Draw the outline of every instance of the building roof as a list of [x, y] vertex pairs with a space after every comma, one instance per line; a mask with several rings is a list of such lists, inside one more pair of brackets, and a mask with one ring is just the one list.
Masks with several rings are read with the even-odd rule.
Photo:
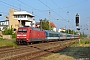
[[[37, 27], [38, 28], [40, 26], [40, 22], [36, 22], [35, 27]], [[39, 26], [38, 26], [38, 25], [39, 25]]]
[[55, 24], [52, 22], [50, 22], [50, 24], [51, 26], [56, 28]]
[[32, 14], [26, 11], [17, 11], [19, 12], [14, 12], [14, 15], [24, 15], [22, 14], [33, 16]]
[[66, 28], [59, 28], [62, 30], [66, 30]]
[[36, 22], [35, 26], [36, 25], [40, 25], [40, 22]]

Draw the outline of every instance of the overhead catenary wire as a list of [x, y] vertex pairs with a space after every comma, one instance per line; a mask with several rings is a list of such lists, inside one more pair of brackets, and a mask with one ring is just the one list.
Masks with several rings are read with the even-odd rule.
[[89, 0], [85, 0], [80, 2], [79, 2], [69, 6], [66, 6], [69, 8], [75, 6], [79, 4], [84, 3]]
[[[2, 2], [3, 3], [16, 9], [20, 9], [19, 10], [21, 9], [17, 7], [5, 2], [0, 0], [0, 2]], [[43, 13], [46, 13], [42, 11], [32, 7], [33, 6], [30, 6], [26, 4], [19, 0], [18, 1], [25, 5], [34, 9], [35, 10], [39, 11]], [[55, 17], [52, 18], [57, 19]], [[38, 16], [37, 14], [36, 16]], [[54, 12], [54, 11], [53, 10], [53, 12]], [[52, 15], [51, 14], [51, 16], [52, 16]]]
[[[88, 0], [83, 0], [85, 1], [81, 1], [72, 5], [65, 7], [68, 8], [78, 5], [87, 1], [90, 1]], [[52, 0], [51, 0], [58, 8], [59, 6], [59, 9], [66, 13], [67, 14], [62, 8], [60, 8], [60, 6]], [[72, 19], [71, 18], [71, 20], [72, 20]]]
[[[0, 2], [12, 7], [16, 9], [21, 10], [21, 8], [19, 8], [10, 4], [0, 0]], [[36, 10], [41, 12], [43, 12], [39, 10], [32, 7], [35, 11]], [[25, 5], [26, 4], [19, 0], [17, 1], [19, 1]], [[41, 17], [37, 15], [36, 15], [34, 16]], [[30, 7], [32, 6], [26, 5], [29, 6]]]
[[68, 21], [59, 15], [59, 14], [54, 11], [47, 5], [40, 0], [39, 1], [47, 7], [53, 12], [64, 20], [64, 21], [68, 22]]
[[[59, 6], [52, 0], [51, 1], [57, 6], [58, 6], [60, 10], [61, 10], [66, 14], [70, 12], [68, 10], [67, 12], [65, 11], [61, 8], [59, 7], [61, 6]], [[70, 22], [68, 19], [67, 22]]]
[[[43, 13], [43, 11], [37, 9], [25, 3], [20, 0], [18, 0], [19, 2], [25, 5], [29, 8], [33, 8], [31, 9], [39, 11]], [[34, 14], [35, 16], [39, 17], [41, 16], [39, 16], [35, 14]], [[33, 11], [31, 12], [35, 13]]]
[[13, 7], [17, 9], [20, 9], [18, 8], [17, 7], [5, 2], [0, 0], [0, 2]]
[[[35, 8], [25, 3], [20, 0], [18, 0], [19, 2], [25, 5], [30, 8], [30, 7], [35, 10], [43, 13], [44, 15], [44, 13], [47, 14], [41, 10]], [[56, 18], [51, 15], [51, 18], [52, 16], [55, 20]], [[46, 9], [45, 11], [47, 11]], [[38, 16], [37, 14], [36, 16]], [[39, 15], [39, 17], [40, 17], [40, 16]]]
[[18, 0], [19, 2], [29, 7], [30, 9], [30, 7], [35, 10], [42, 12], [44, 12], [31, 6], [19, 0]]
[[[57, 7], [65, 13], [65, 14], [68, 14], [69, 12], [68, 10], [67, 13], [65, 12], [67, 11], [65, 11], [59, 6], [58, 6], [57, 2], [56, 4], [53, 0], [51, 0]], [[69, 25], [70, 23], [69, 22], [71, 21], [67, 20], [68, 24], [68, 34], [69, 32], [70, 26]]]
[[64, 12], [66, 15], [66, 11], [63, 10], [63, 9], [52, 0], [51, 1], [57, 6], [58, 6], [58, 8]]
[[[23, 4], [29, 8], [33, 8], [31, 9], [44, 13], [42, 14], [46, 14], [46, 13], [42, 11], [31, 6], [25, 3], [20, 0], [18, 0], [19, 2]], [[35, 14], [34, 15], [41, 19], [42, 17]], [[34, 13], [33, 10], [32, 13]]]
[[[33, 7], [29, 5], [24, 3], [20, 0], [17, 0], [20, 2], [25, 5], [34, 9], [34, 10], [41, 11], [39, 12], [46, 13]], [[49, 6], [44, 3], [49, 9], [62, 18], [61, 20], [67, 20], [62, 17], [57, 13], [50, 8], [48, 7]], [[5, 2], [1, 0], [0, 1], [1, 2], [8, 5], [18, 9], [21, 9], [17, 7]], [[63, 11], [63, 9], [61, 8], [55, 3], [59, 8], [60, 9]], [[54, 19], [56, 18], [54, 17], [53, 17]], [[83, 0], [86, 1], [88, 0]], [[42, 0], [40, 0], [40, 1], [41, 1]], [[54, 1], [53, 0], [53, 2], [54, 2]], [[77, 4], [78, 4], [78, 3], [77, 2]], [[72, 5], [71, 4], [71, 6], [72, 6]], [[69, 6], [68, 5], [68, 7], [69, 7]], [[52, 16], [52, 15], [51, 14], [51, 16]]]
[[[11, 3], [7, 3], [5, 2], [0, 0], [0, 2], [12, 7], [16, 9], [21, 10], [21, 8], [19, 8], [10, 4]], [[32, 7], [34, 10], [38, 10], [39, 12], [39, 10]], [[25, 4], [19, 0], [19, 1], [25, 5], [27, 4]], [[36, 16], [40, 17], [41, 16], [35, 15]], [[0, 13], [4, 13], [2, 12], [0, 12]], [[29, 7], [30, 7], [30, 6], [29, 5]]]
[[[65, 11], [56, 3], [52, 0], [51, 0], [56, 6], [66, 14], [67, 14], [66, 11]], [[68, 22], [68, 21], [67, 20], [67, 22]]]

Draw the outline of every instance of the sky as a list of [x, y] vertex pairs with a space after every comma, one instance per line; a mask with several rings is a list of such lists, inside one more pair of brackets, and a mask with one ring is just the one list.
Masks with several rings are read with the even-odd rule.
[[[89, 29], [90, 25], [89, 27], [90, 21], [90, 0], [0, 0], [0, 14], [2, 14], [2, 16], [0, 16], [0, 21], [5, 20], [4, 17], [6, 15], [9, 13], [9, 9], [12, 8], [17, 9], [15, 10], [20, 10], [24, 11], [24, 10], [29, 12], [32, 13], [33, 13], [36, 22], [39, 22], [40, 19], [44, 19], [45, 18], [49, 20], [50, 22], [54, 22], [55, 26], [56, 24], [57, 29], [61, 28], [65, 28], [68, 29], [68, 28], [72, 30], [76, 30], [75, 16], [78, 12], [79, 16], [79, 26], [81, 29], [80, 31], [87, 33], [89, 32], [90, 28]], [[88, 31], [87, 29], [88, 27]]]

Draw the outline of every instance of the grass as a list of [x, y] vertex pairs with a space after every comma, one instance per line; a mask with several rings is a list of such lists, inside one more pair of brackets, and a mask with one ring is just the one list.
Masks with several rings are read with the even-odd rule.
[[82, 58], [83, 59], [88, 58], [88, 60], [89, 60], [90, 54], [89, 55], [90, 51], [90, 39], [82, 39], [81, 38], [80, 43], [79, 45], [79, 40], [76, 41], [76, 43], [69, 47], [63, 50], [56, 53], [53, 53], [47, 56], [42, 57], [38, 60], [78, 60]]
[[12, 40], [0, 38], [0, 46], [11, 46], [15, 48], [17, 47], [17, 45], [14, 38], [13, 40], [12, 38]]
[[0, 38], [0, 42], [1, 40], [5, 40], [7, 39]]
[[71, 45], [74, 47], [78, 45], [80, 46], [89, 45], [90, 45], [90, 39], [80, 39], [80, 42], [78, 39], [74, 45]]

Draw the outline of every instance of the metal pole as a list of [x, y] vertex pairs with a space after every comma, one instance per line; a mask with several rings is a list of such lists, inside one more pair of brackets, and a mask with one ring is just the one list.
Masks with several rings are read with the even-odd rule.
[[87, 17], [87, 38], [89, 38], [89, 17]]
[[[73, 30], [73, 36], [74, 34], [74, 28]], [[73, 26], [72, 27], [73, 29]]]
[[69, 32], [69, 19], [68, 21], [68, 34]]
[[[68, 21], [68, 34], [69, 32], [69, 19]], [[67, 16], [69, 12], [70, 11], [67, 11]]]
[[42, 18], [40, 21], [40, 25], [41, 25], [40, 27], [42, 31], [42, 20]]
[[[80, 36], [80, 30], [78, 30], [79, 36]], [[79, 46], [80, 44], [80, 38], [79, 39]]]
[[[48, 10], [49, 18], [49, 25], [50, 25], [50, 10]], [[50, 26], [49, 26], [49, 30], [51, 30], [50, 27]]]

